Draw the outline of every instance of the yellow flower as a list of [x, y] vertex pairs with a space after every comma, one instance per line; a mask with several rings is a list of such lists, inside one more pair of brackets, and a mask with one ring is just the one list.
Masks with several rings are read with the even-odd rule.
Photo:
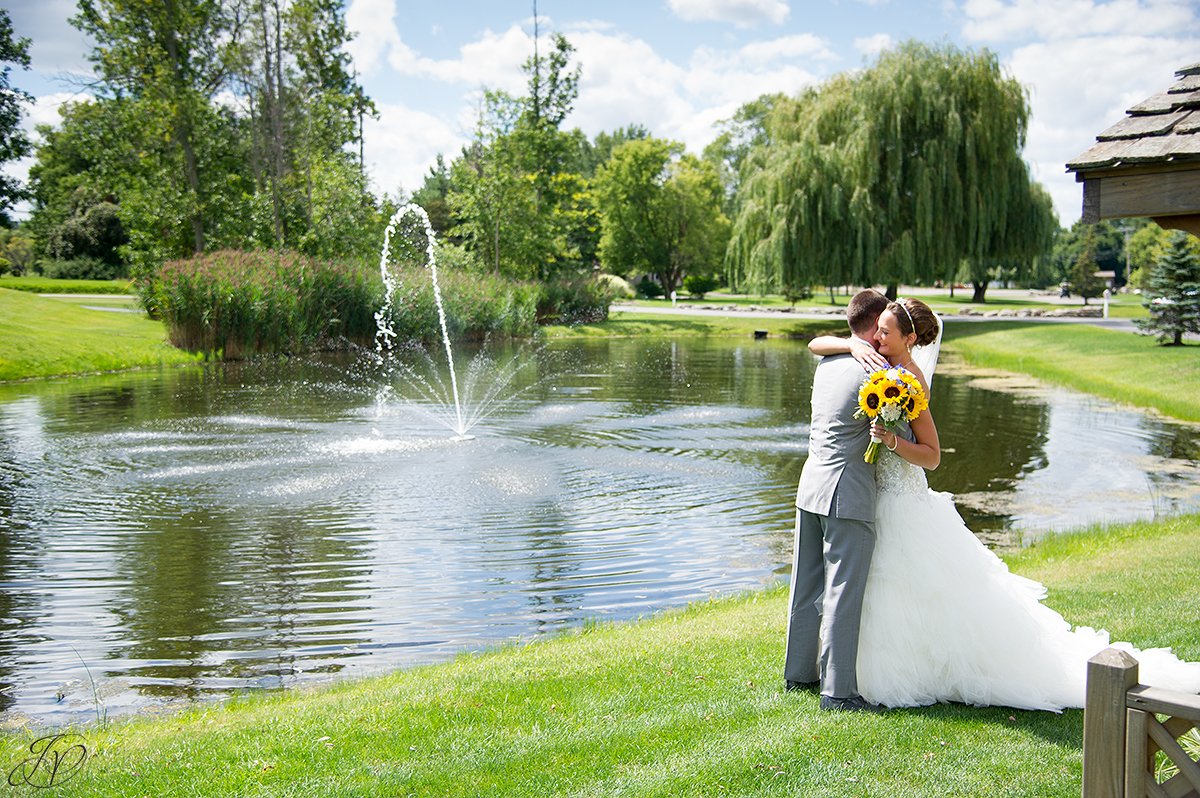
[[880, 407], [882, 406], [883, 400], [880, 389], [870, 381], [866, 381], [860, 389], [858, 400], [858, 404], [861, 412], [869, 417], [873, 418], [878, 412]]

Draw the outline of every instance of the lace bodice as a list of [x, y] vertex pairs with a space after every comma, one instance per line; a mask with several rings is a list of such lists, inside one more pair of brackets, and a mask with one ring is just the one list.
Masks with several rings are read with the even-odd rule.
[[924, 469], [909, 463], [890, 451], [881, 451], [876, 466], [876, 480], [878, 489], [881, 493], [896, 494], [917, 494], [924, 493], [928, 487]]

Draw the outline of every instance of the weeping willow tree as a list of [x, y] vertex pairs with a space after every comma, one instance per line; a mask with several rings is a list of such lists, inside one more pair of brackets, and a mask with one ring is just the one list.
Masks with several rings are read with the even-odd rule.
[[725, 262], [728, 282], [743, 290], [787, 290], [798, 286], [922, 282], [952, 277], [963, 260], [983, 263], [1044, 245], [1040, 226], [1027, 223], [1043, 207], [1021, 156], [1029, 117], [1026, 93], [1017, 81], [1005, 77], [994, 54], [909, 42], [882, 54], [874, 66], [858, 74], [837, 76], [819, 88], [777, 103], [768, 119], [769, 144], [746, 160], [741, 210], [734, 224]]
[[1001, 219], [1002, 224], [992, 226], [992, 239], [986, 248], [987, 256], [966, 260], [973, 289], [972, 303], [984, 303], [986, 297], [985, 293], [990, 281], [1002, 275], [1010, 278], [1028, 276], [1039, 259], [1047, 258], [1053, 246], [1058, 225], [1050, 195], [1041, 184], [1029, 179], [1027, 168], [1023, 162], [1012, 164], [1014, 170], [1019, 171], [1008, 184], [1011, 193], [1006, 203], [1007, 212]]

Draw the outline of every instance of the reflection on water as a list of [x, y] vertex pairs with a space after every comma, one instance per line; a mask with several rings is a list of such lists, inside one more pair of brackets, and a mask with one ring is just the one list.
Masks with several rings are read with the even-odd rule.
[[[528, 354], [536, 360], [515, 379], [516, 398], [474, 430], [476, 440], [454, 441], [406, 403], [375, 404], [383, 375], [368, 365], [341, 360], [215, 366], [205, 370], [112, 376], [4, 388], [0, 402], [0, 707], [8, 723], [85, 720], [95, 712], [92, 682], [109, 713], [426, 662], [580, 623], [585, 617], [628, 618], [715, 594], [757, 587], [784, 574], [790, 559], [792, 500], [805, 453], [812, 360], [799, 342], [615, 341], [560, 344]], [[936, 378], [933, 406], [947, 453], [930, 484], [956, 494], [967, 521], [987, 539], [1011, 540], [1101, 519], [1142, 517], [1200, 506], [1195, 468], [1200, 438], [1192, 428], [1158, 421], [1063, 391], [1004, 390], [948, 368]]]

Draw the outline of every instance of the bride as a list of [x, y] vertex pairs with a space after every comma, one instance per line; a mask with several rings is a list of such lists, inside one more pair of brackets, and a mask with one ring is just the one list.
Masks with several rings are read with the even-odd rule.
[[[1110, 645], [1127, 650], [1139, 660], [1140, 681], [1187, 692], [1200, 692], [1200, 663], [1182, 662], [1166, 649], [1139, 651], [1124, 643], [1111, 643], [1107, 631], [1073, 627], [1060, 615], [1041, 603], [1047, 592], [1041, 584], [1015, 574], [968, 530], [948, 494], [928, 489], [924, 469], [936, 469], [941, 455], [933, 416], [926, 411], [912, 423], [913, 442], [878, 425], [873, 430], [889, 451], [881, 451], [877, 464], [876, 544], [865, 592], [858, 661], [859, 692], [870, 702], [893, 707], [951, 702], [1056, 711], [1084, 705], [1087, 660]], [[925, 303], [909, 298], [890, 303], [878, 319], [877, 353], [840, 337], [822, 336], [809, 344], [818, 356], [850, 352], [867, 367], [900, 366], [914, 373], [928, 392], [941, 340], [941, 322]]]

